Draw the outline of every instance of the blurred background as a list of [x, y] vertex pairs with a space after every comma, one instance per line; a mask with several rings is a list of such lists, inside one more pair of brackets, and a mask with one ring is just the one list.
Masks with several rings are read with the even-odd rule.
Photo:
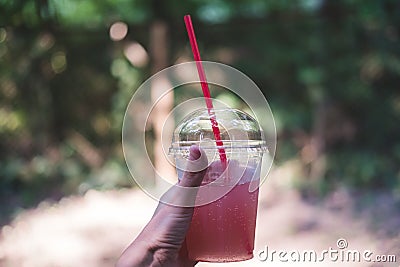
[[[110, 199], [119, 200], [108, 207], [115, 213], [128, 198], [131, 204], [119, 215], [108, 213], [126, 223], [122, 241], [115, 237], [115, 250], [100, 250], [97, 263], [86, 262], [86, 266], [100, 266], [100, 262], [111, 264], [133, 235], [125, 230], [130, 228], [127, 212], [134, 210], [139, 201], [133, 194], [139, 194], [125, 164], [121, 146], [121, 131], [124, 112], [131, 97], [142, 82], [158, 71], [174, 64], [193, 60], [182, 16], [191, 13], [203, 59], [228, 64], [244, 72], [260, 87], [270, 104], [277, 125], [278, 143], [273, 172], [265, 185], [282, 190], [282, 199], [271, 198], [266, 200], [266, 209], [278, 201], [297, 202], [311, 209], [331, 210], [332, 219], [342, 208], [358, 214], [356, 218], [347, 214], [345, 220], [371, 221], [363, 234], [379, 234], [385, 245], [399, 240], [396, 228], [400, 223], [400, 2], [395, 0], [370, 1], [352, 0], [302, 0], [284, 1], [262, 0], [188, 0], [184, 1], [140, 0], [28, 0], [22, 1], [0, 0], [0, 224], [2, 228], [0, 243], [0, 266], [67, 266], [68, 259], [61, 264], [51, 259], [36, 264], [28, 254], [11, 252], [7, 244], [16, 249], [19, 237], [29, 236], [25, 231], [33, 231], [31, 225], [51, 211], [63, 216], [72, 209], [71, 200], [78, 208]], [[316, 217], [299, 228], [312, 231], [320, 219]], [[223, 92], [214, 96], [234, 104], [236, 100]], [[189, 92], [182, 90], [176, 93], [171, 105]], [[149, 137], [157, 135], [157, 127], [148, 127]], [[151, 214], [153, 203], [145, 213], [142, 225]], [[102, 229], [96, 232], [93, 227], [92, 236], [103, 235]], [[333, 227], [312, 234], [314, 235], [340, 228]], [[282, 210], [277, 216], [285, 216], [289, 210]], [[75, 247], [83, 246], [82, 241], [76, 242]], [[55, 243], [65, 244], [58, 238]], [[287, 237], [297, 233], [294, 229]]]

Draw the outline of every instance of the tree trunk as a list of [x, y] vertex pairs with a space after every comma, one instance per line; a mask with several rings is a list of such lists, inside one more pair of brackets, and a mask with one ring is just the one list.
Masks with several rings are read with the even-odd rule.
[[311, 163], [310, 174], [310, 178], [312, 182], [316, 182], [320, 181], [325, 176], [326, 168], [326, 155], [325, 157], [326, 140], [325, 139], [326, 135], [325, 131], [326, 129], [327, 105], [326, 101], [322, 98], [322, 99], [318, 101], [317, 106], [315, 110], [314, 120], [313, 131], [311, 139], [311, 145], [315, 154], [315, 158]]
[[[169, 120], [167, 124], [166, 122], [168, 115], [173, 108], [174, 96], [172, 90], [160, 99], [158, 98], [166, 89], [171, 87], [167, 77], [162, 77], [152, 83], [151, 94], [153, 103], [155, 103], [152, 111], [150, 117], [154, 132], [155, 139], [153, 144], [155, 175], [164, 179], [174, 182], [176, 178], [175, 170], [168, 160], [167, 157], [168, 150], [171, 140], [162, 140], [161, 138], [163, 131], [172, 132], [174, 125], [173, 121]], [[159, 20], [152, 23], [150, 34], [150, 52], [152, 60], [152, 73], [154, 74], [168, 66], [168, 28], [166, 22]]]

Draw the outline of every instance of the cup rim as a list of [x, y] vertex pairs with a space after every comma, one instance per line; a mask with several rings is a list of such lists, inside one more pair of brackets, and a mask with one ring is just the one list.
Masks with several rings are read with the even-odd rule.
[[[247, 151], [245, 152], [247, 153], [251, 152], [256, 153], [262, 153], [269, 152], [268, 145], [267, 147], [266, 141], [262, 140], [240, 140], [242, 141], [234, 140], [235, 141], [229, 140], [222, 140], [223, 143], [227, 143], [228, 145], [219, 146], [215, 145], [211, 146], [202, 146], [199, 141], [173, 142], [170, 147], [168, 154], [170, 155], [174, 155], [182, 153], [183, 151], [188, 152], [192, 145], [196, 145], [206, 152], [211, 151], [218, 151], [224, 149], [228, 153], [235, 153]], [[255, 144], [249, 144], [249, 141], [253, 141], [258, 142]]]

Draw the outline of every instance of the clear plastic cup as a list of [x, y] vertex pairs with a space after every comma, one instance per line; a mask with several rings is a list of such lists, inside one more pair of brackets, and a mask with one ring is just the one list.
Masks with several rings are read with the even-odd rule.
[[175, 129], [170, 152], [174, 157], [179, 180], [180, 180], [187, 165], [190, 146], [197, 145], [206, 153], [209, 164], [203, 182], [198, 191], [192, 221], [185, 240], [189, 258], [196, 261], [221, 262], [241, 261], [251, 259], [253, 255], [260, 175], [262, 156], [267, 150], [262, 130], [256, 120], [244, 112], [234, 109], [214, 109], [212, 116], [216, 116], [227, 159], [226, 164], [220, 161], [220, 151], [216, 144], [210, 121], [210, 116], [207, 109], [200, 109], [186, 116]]

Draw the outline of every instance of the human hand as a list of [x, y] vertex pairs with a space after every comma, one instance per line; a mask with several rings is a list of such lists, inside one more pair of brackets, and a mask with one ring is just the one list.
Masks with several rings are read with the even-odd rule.
[[[185, 207], [168, 205], [160, 201], [160, 202], [152, 218], [142, 231], [123, 253], [116, 264], [117, 267], [156, 266], [186, 267], [193, 266], [197, 263], [190, 260], [187, 255], [186, 247], [183, 243], [191, 221], [194, 207]], [[182, 190], [182, 187], [199, 187], [205, 175], [206, 169], [201, 170], [203, 171], [195, 172], [186, 171], [181, 180], [166, 193], [162, 198], [175, 198], [174, 203], [184, 202], [188, 203], [187, 201], [194, 203], [196, 196], [192, 191]], [[194, 169], [202, 169], [198, 166], [207, 166], [207, 157], [200, 150], [197, 146], [190, 147], [189, 164], [195, 164]]]

